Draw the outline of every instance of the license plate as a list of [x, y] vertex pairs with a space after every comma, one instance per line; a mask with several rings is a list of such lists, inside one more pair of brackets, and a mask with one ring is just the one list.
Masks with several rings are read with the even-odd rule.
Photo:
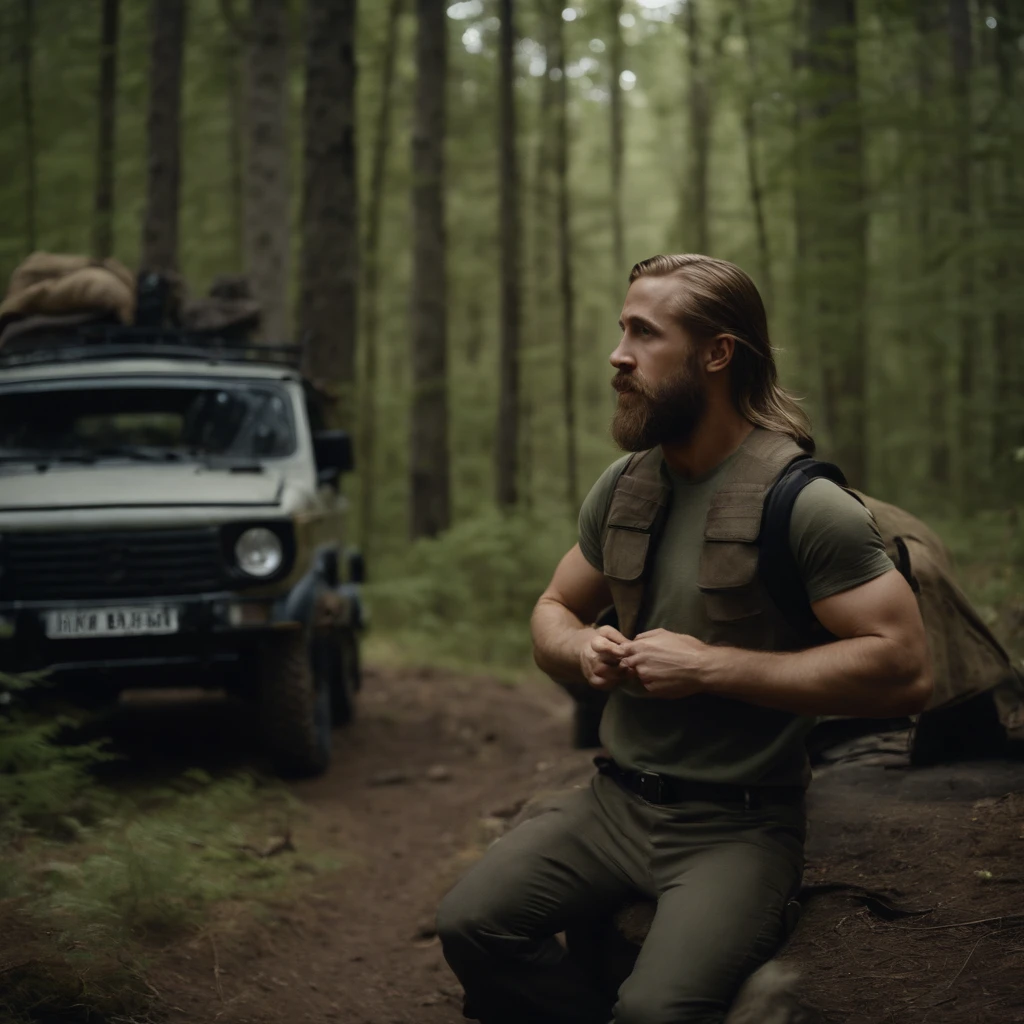
[[93, 637], [170, 634], [178, 631], [178, 608], [165, 606], [146, 606], [142, 607], [107, 607], [83, 609], [66, 609], [45, 613], [45, 630], [47, 637], [51, 639]]

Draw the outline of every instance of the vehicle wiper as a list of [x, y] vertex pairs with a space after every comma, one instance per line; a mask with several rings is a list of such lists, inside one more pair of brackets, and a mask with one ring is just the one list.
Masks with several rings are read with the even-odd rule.
[[153, 446], [125, 444], [121, 445], [107, 446], [93, 450], [94, 456], [98, 458], [125, 457], [145, 461], [167, 462], [172, 461], [181, 461], [182, 457], [181, 453], [172, 449]]
[[94, 462], [96, 457], [94, 453], [82, 450], [55, 450], [29, 449], [0, 449], [0, 463], [16, 463], [20, 462], [33, 463], [49, 463], [61, 461], [78, 462]]
[[74, 462], [93, 463], [102, 459], [122, 457], [144, 461], [166, 462], [179, 461], [183, 458], [182, 454], [174, 450], [142, 445], [118, 445], [99, 448], [65, 449], [0, 449], [0, 462], [7, 463], [23, 462], [36, 463]]

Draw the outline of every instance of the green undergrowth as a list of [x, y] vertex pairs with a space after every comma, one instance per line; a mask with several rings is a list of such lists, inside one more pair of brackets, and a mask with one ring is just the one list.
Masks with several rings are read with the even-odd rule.
[[[0, 810], [0, 1022], [60, 1021], [89, 1022], [141, 1021], [156, 1010], [155, 995], [146, 980], [146, 967], [163, 946], [200, 931], [228, 912], [246, 913], [340, 862], [314, 847], [308, 826], [309, 812], [279, 783], [245, 774], [216, 778], [201, 770], [190, 770], [161, 783], [101, 785], [91, 778], [88, 767], [109, 756], [99, 746], [73, 747], [54, 743], [49, 724], [36, 721], [7, 704], [0, 716], [0, 790], [8, 798]], [[34, 736], [33, 747], [10, 739], [17, 728]], [[54, 778], [61, 783], [52, 793], [43, 792]]]
[[529, 620], [535, 602], [548, 583], [557, 562], [576, 541], [573, 527], [564, 514], [523, 513], [506, 516], [494, 510], [462, 521], [437, 539], [425, 539], [380, 556], [368, 594], [373, 630], [369, 652], [379, 663], [436, 665], [455, 669], [485, 670], [499, 677], [512, 680], [522, 677], [532, 666]]

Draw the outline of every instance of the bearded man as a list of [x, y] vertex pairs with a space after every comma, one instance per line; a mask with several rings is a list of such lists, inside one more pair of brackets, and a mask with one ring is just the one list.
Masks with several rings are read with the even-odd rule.
[[[446, 897], [437, 916], [444, 954], [466, 991], [466, 1015], [495, 1024], [720, 1024], [743, 980], [776, 951], [785, 935], [785, 908], [800, 886], [805, 828], [804, 794], [810, 775], [804, 740], [816, 716], [891, 717], [922, 711], [933, 687], [926, 637], [914, 594], [888, 557], [870, 514], [853, 496], [828, 479], [813, 480], [798, 494], [790, 520], [789, 545], [815, 621], [805, 632], [789, 627], [756, 578], [758, 530], [765, 490], [795, 457], [814, 450], [808, 419], [779, 384], [762, 301], [750, 277], [730, 263], [698, 255], [656, 256], [633, 267], [620, 321], [621, 339], [611, 356], [618, 401], [611, 433], [628, 455], [606, 469], [581, 507], [578, 544], [563, 557], [531, 618], [537, 665], [554, 678], [588, 685], [609, 694], [600, 727], [605, 752], [591, 785], [498, 840]], [[555, 937], [568, 926], [607, 915], [638, 894], [658, 900], [656, 914], [633, 971], [612, 1000]], [[620, 628], [590, 625], [613, 602]]]

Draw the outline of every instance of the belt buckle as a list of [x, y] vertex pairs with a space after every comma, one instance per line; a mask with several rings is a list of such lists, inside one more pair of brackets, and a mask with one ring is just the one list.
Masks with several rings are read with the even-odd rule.
[[664, 788], [664, 782], [659, 774], [647, 771], [640, 771], [637, 776], [638, 792], [642, 799], [649, 803], [658, 804], [663, 802]]

